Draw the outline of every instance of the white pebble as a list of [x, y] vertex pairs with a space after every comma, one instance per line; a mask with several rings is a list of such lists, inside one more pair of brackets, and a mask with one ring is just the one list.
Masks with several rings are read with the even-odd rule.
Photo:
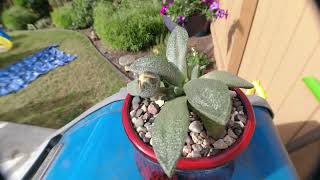
[[224, 137], [223, 141], [229, 146], [231, 146], [235, 141], [235, 139], [234, 139], [228, 135]]
[[223, 139], [220, 139], [216, 141], [213, 145], [215, 149], [226, 149], [228, 146], [224, 141]]
[[203, 129], [203, 127], [200, 121], [194, 121], [192, 122], [191, 122], [189, 126], [189, 130], [192, 132], [198, 133], [202, 133], [201, 132]]
[[159, 107], [162, 107], [164, 105], [165, 101], [160, 99], [160, 100], [155, 101], [155, 103], [159, 105]]

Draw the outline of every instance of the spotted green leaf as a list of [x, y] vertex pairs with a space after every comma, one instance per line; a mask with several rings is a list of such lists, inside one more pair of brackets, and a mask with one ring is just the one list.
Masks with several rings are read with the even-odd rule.
[[154, 122], [154, 126], [152, 130], [153, 142], [153, 148], [155, 152], [157, 159], [164, 171], [169, 177], [173, 174], [176, 164], [176, 163], [179, 158], [187, 136], [188, 131], [189, 119], [189, 114], [186, 97], [182, 96], [166, 102], [157, 116]]
[[224, 71], [213, 71], [209, 73], [202, 76], [201, 78], [205, 78], [217, 80], [221, 81], [226, 84], [229, 88], [236, 88], [236, 87], [240, 88], [244, 88], [249, 89], [253, 88], [253, 85], [249, 82], [237, 76], [231, 74], [231, 73]]
[[221, 126], [225, 126], [230, 118], [231, 108], [231, 99], [228, 88], [225, 84], [220, 81], [209, 79], [202, 78], [204, 79], [196, 79], [192, 80], [185, 84], [184, 89], [189, 103], [196, 112], [202, 119], [206, 128], [210, 134], [216, 134], [216, 129], [217, 125]]
[[185, 80], [184, 76], [175, 65], [169, 62], [164, 60], [160, 57], [151, 56], [149, 57], [144, 57], [137, 60], [132, 64], [129, 67], [129, 71], [131, 71], [139, 74], [143, 72], [147, 71], [158, 74], [159, 76], [168, 82], [174, 85], [182, 87]]
[[186, 30], [182, 27], [177, 25], [170, 35], [168, 39], [167, 46], [166, 55], [169, 62], [171, 62], [178, 67], [178, 69], [182, 72], [186, 79], [187, 77], [187, 67], [186, 58], [187, 48], [188, 34]]
[[140, 96], [140, 92], [141, 92], [139, 88], [138, 81], [138, 79], [136, 79], [132, 81], [127, 84], [127, 89], [129, 94], [133, 96]]
[[194, 66], [191, 73], [191, 79], [197, 79], [199, 76], [200, 67], [198, 64]]

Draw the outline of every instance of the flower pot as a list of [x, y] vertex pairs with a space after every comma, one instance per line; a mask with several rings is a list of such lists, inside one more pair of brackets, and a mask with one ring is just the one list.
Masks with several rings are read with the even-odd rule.
[[[189, 37], [194, 36], [200, 37], [203, 36], [208, 35], [210, 32], [210, 21], [207, 20], [206, 17], [200, 15], [196, 15], [189, 18], [188, 22], [187, 22], [182, 26], [187, 30]], [[172, 21], [170, 17], [166, 16], [163, 16], [163, 19], [166, 26], [170, 32], [173, 31], [173, 30], [177, 24]]]
[[[218, 154], [211, 157], [195, 158], [180, 158], [177, 163], [175, 173], [171, 179], [212, 179], [216, 178], [221, 179], [231, 179], [234, 169], [234, 160], [241, 152], [245, 150], [249, 143], [254, 132], [255, 126], [255, 119], [252, 106], [246, 96], [241, 90], [236, 88], [234, 89], [240, 98], [245, 108], [245, 111], [248, 117], [246, 126], [241, 136], [232, 146]], [[151, 146], [144, 143], [139, 137], [132, 125], [129, 113], [131, 105], [132, 96], [127, 94], [122, 111], [122, 122], [126, 133], [129, 139], [133, 144], [135, 148], [135, 159], [141, 175], [146, 179], [160, 178], [161, 179], [167, 179], [167, 177], [161, 168], [159, 163], [157, 161], [156, 156]]]

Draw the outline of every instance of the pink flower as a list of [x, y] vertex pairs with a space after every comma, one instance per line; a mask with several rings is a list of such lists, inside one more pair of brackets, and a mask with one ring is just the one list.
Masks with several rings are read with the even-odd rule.
[[165, 5], [163, 5], [160, 10], [160, 14], [165, 15], [166, 15], [166, 14], [168, 7]]
[[209, 7], [210, 10], [215, 10], [219, 9], [219, 2], [215, 1], [211, 3]]
[[217, 10], [216, 14], [215, 14], [217, 18], [225, 18], [223, 17], [227, 18], [228, 14], [228, 11], [222, 10], [224, 9], [221, 9]]
[[178, 16], [177, 19], [178, 23], [182, 25], [184, 23], [185, 17], [183, 16]]

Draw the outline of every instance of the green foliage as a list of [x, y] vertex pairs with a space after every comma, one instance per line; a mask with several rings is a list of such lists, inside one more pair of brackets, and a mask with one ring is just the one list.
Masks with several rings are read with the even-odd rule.
[[56, 27], [61, 28], [71, 29], [73, 26], [72, 16], [73, 10], [71, 5], [70, 4], [57, 8], [55, 8], [53, 12], [50, 14], [52, 19], [52, 22]]
[[198, 64], [194, 66], [191, 73], [191, 81], [193, 79], [197, 79], [199, 76], [200, 67]]
[[190, 104], [196, 111], [201, 117], [206, 117], [203, 119], [206, 128], [209, 134], [216, 136], [214, 131], [214, 127], [218, 124], [224, 126], [226, 125], [230, 117], [231, 109], [231, 100], [229, 90], [225, 84], [220, 81], [210, 79], [206, 79], [198, 79], [192, 80], [185, 84], [184, 89]]
[[129, 70], [136, 73], [140, 74], [147, 71], [150, 72], [157, 74], [163, 79], [167, 81], [169, 83], [173, 85], [182, 87], [183, 84], [185, 80], [183, 75], [175, 65], [158, 57], [154, 57], [150, 56], [152, 57], [144, 57], [137, 60], [132, 64], [129, 66]]
[[62, 6], [69, 1], [71, 0], [48, 0], [49, 5], [53, 8], [57, 8]]
[[186, 97], [184, 96], [166, 102], [162, 108], [155, 121], [154, 126], [152, 130], [153, 142], [153, 147], [158, 161], [162, 167], [165, 172], [169, 177], [173, 174], [176, 163], [180, 156], [181, 151], [186, 139], [188, 131], [189, 119], [189, 114]]
[[11, 30], [20, 30], [27, 29], [27, 25], [30, 24], [34, 23], [38, 18], [38, 16], [30, 10], [20, 6], [12, 6], [12, 7], [6, 10], [2, 13], [2, 21], [5, 27]]
[[191, 48], [191, 53], [190, 51], [187, 55], [187, 62], [189, 66], [193, 66], [198, 64], [200, 66], [205, 66], [209, 65], [210, 62], [208, 56], [204, 53], [196, 51], [194, 48]]
[[[124, 50], [135, 51], [145, 49], [155, 44], [155, 39], [162, 34], [165, 34], [166, 30], [165, 26], [163, 25], [162, 18], [158, 13], [159, 6], [154, 5], [151, 1], [145, 1], [145, 3], [134, 1], [138, 3], [136, 5], [132, 5], [132, 3], [121, 3], [119, 7], [115, 7], [110, 3], [101, 2], [95, 7], [94, 12], [94, 27], [97, 33], [104, 43], [105, 43], [116, 49], [120, 49]], [[140, 7], [133, 8], [130, 6], [138, 6]]]
[[26, 7], [24, 8], [29, 8], [38, 13], [42, 16], [45, 16], [49, 14], [49, 4], [47, 0], [13, 0], [13, 4], [19, 6]]
[[[73, 0], [72, 4], [73, 14], [72, 21], [73, 19], [73, 24], [74, 28], [78, 29], [81, 28], [85, 28], [89, 26], [93, 23], [93, 7], [95, 6], [96, 0]], [[106, 15], [103, 16], [106, 17]]]
[[183, 27], [177, 26], [173, 31], [169, 37], [167, 47], [166, 55], [169, 62], [171, 62], [176, 65], [183, 74], [184, 74], [185, 78], [187, 78], [187, 71], [186, 54], [187, 50], [188, 34], [184, 29]]
[[234, 88], [236, 87], [249, 89], [253, 88], [253, 85], [249, 82], [241, 78], [231, 74], [225, 71], [215, 71], [211, 72], [202, 76], [201, 78], [205, 78], [217, 80], [221, 81], [226, 84], [229, 88]]

